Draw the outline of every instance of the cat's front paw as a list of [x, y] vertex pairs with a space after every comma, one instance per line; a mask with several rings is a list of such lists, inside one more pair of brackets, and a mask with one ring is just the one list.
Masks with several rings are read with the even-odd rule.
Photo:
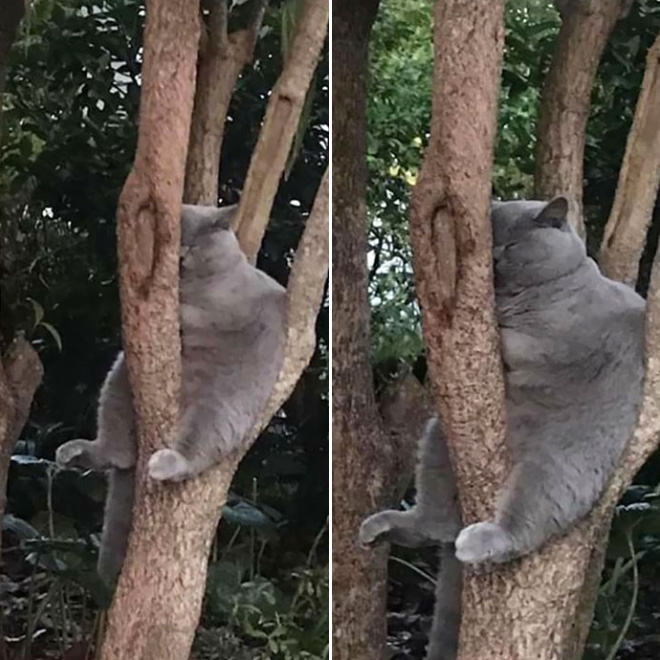
[[480, 522], [468, 526], [461, 531], [455, 542], [456, 556], [462, 563], [477, 564], [485, 562], [492, 562], [499, 563], [504, 562], [511, 558], [513, 549], [510, 535], [498, 524], [490, 522]]
[[382, 512], [371, 515], [362, 522], [359, 530], [358, 537], [360, 545], [366, 548], [376, 545], [380, 541], [386, 541], [381, 536], [386, 535], [391, 531], [391, 526], [389, 520], [389, 516], [383, 514], [388, 512]]
[[56, 461], [59, 466], [68, 468], [77, 467], [87, 469], [94, 469], [94, 462], [91, 456], [90, 449], [91, 442], [86, 440], [76, 439], [65, 443], [58, 448], [56, 452]]
[[150, 477], [156, 480], [163, 481], [182, 481], [192, 476], [189, 463], [185, 457], [175, 450], [169, 448], [156, 451], [150, 458], [148, 464], [148, 472]]

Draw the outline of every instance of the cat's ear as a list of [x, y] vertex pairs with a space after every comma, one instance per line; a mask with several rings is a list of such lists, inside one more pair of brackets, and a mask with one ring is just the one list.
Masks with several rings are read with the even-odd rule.
[[238, 209], [238, 204], [233, 204], [233, 205], [217, 208], [213, 210], [215, 211], [211, 225], [213, 229], [222, 230], [231, 229]]
[[237, 211], [237, 205], [233, 205], [220, 208], [212, 206], [196, 205], [183, 204], [181, 208], [181, 242], [184, 246], [192, 244], [197, 236], [201, 233], [208, 233], [223, 230], [227, 230], [231, 228], [231, 223]]
[[567, 218], [569, 205], [567, 199], [561, 195], [553, 199], [545, 205], [541, 211], [535, 216], [534, 220], [536, 224], [547, 227], [559, 228], [563, 228], [568, 222]]
[[238, 205], [227, 206], [219, 208], [214, 206], [182, 204], [181, 211], [181, 217], [182, 225], [194, 226], [199, 228], [211, 226], [218, 229], [230, 229], [231, 222], [237, 211]]

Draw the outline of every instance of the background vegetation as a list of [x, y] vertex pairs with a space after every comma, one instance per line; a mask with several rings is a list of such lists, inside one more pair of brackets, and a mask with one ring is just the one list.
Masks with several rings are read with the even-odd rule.
[[[59, 470], [52, 462], [57, 445], [74, 437], [94, 438], [98, 390], [120, 346], [120, 334], [114, 227], [117, 196], [134, 158], [144, 12], [141, 0], [37, 0], [12, 52], [2, 119], [0, 147], [0, 310], [4, 342], [23, 332], [38, 349], [46, 373], [11, 464], [0, 580], [0, 658], [85, 658], [99, 625], [95, 613], [108, 598], [93, 575], [105, 492], [101, 475]], [[317, 322], [317, 351], [291, 399], [255, 444], [237, 473], [213, 551], [203, 615], [194, 658], [327, 658], [328, 628], [328, 409], [327, 376], [328, 309], [324, 304]], [[328, 49], [318, 69], [306, 131], [288, 179], [281, 185], [258, 265], [281, 283], [286, 283], [290, 259], [326, 164], [328, 143]], [[274, 2], [268, 11], [253, 64], [243, 73], [233, 98], [223, 144], [220, 189], [223, 204], [238, 200], [268, 96], [282, 66], [282, 3]], [[240, 20], [241, 2], [237, 3], [230, 20]]]
[[[418, 172], [427, 138], [431, 108], [432, 33], [431, 28], [431, 0], [381, 1], [371, 43], [371, 86], [369, 96], [369, 138], [370, 294], [372, 309], [372, 349], [378, 387], [382, 387], [392, 375], [411, 364], [421, 377], [425, 367], [419, 313], [415, 299], [407, 225], [408, 200]], [[660, 514], [657, 504], [660, 491], [660, 463], [655, 456], [638, 476], [619, 507], [611, 535], [605, 572], [585, 659], [656, 658], [660, 652], [658, 566], [660, 555]], [[627, 18], [618, 23], [601, 62], [593, 94], [586, 149], [584, 198], [589, 248], [597, 248], [616, 190], [618, 175], [643, 74], [646, 52], [660, 29], [660, 6], [651, 0], [637, 0]], [[536, 123], [541, 88], [551, 59], [560, 19], [550, 0], [508, 0], [506, 12], [506, 40], [493, 179], [494, 196], [501, 199], [528, 198], [532, 196]], [[389, 625], [392, 658], [422, 658], [433, 607], [434, 552], [422, 553], [396, 548], [390, 564]], [[656, 205], [650, 243], [641, 267], [638, 288], [643, 294], [647, 288], [650, 264], [660, 230], [660, 206]]]

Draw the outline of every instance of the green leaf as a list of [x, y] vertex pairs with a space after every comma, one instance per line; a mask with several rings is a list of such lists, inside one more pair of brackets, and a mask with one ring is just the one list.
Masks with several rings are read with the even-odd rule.
[[34, 313], [35, 319], [33, 325], [33, 331], [41, 323], [44, 316], [44, 310], [42, 306], [32, 298], [27, 298], [28, 301], [32, 306]]
[[61, 336], [57, 330], [54, 326], [47, 322], [41, 322], [41, 326], [43, 327], [50, 333], [58, 347], [58, 348], [61, 353], [63, 346]]

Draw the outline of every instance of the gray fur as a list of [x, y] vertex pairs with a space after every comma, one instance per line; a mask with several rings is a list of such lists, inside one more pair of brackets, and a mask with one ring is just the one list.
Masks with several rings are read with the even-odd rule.
[[[604, 277], [586, 253], [584, 245], [566, 220], [567, 204], [563, 197], [549, 203], [524, 201], [493, 204], [492, 213], [496, 307], [506, 379], [507, 439], [513, 467], [498, 502], [494, 519], [467, 526], [455, 538], [455, 556], [467, 563], [504, 562], [535, 551], [550, 538], [565, 531], [591, 510], [609, 479], [634, 428], [642, 393], [644, 338], [644, 301], [632, 289]], [[453, 659], [451, 628], [460, 615], [459, 572], [456, 568], [448, 590], [439, 582], [434, 622], [427, 660]], [[417, 524], [412, 530], [387, 527], [381, 535], [367, 533], [381, 520], [396, 521], [391, 512], [380, 512], [364, 521], [360, 535], [364, 544], [385, 540], [413, 540], [427, 536], [426, 529], [438, 529], [438, 516], [425, 517], [426, 503], [419, 513], [405, 512]], [[432, 439], [427, 433], [420, 442], [435, 448], [439, 456], [447, 456], [439, 426]], [[420, 464], [417, 477], [418, 499], [428, 502], [423, 486], [434, 483]], [[451, 540], [439, 535], [433, 535], [441, 545]], [[453, 525], [457, 511], [443, 521]], [[437, 503], [440, 511], [446, 510], [446, 500]], [[445, 556], [445, 569], [453, 570]], [[444, 480], [445, 468], [437, 477]]]
[[427, 424], [418, 444], [418, 456], [415, 481], [417, 494], [415, 507], [406, 511], [385, 510], [368, 517], [361, 525], [359, 534], [361, 544], [366, 545], [385, 541], [406, 547], [417, 548], [453, 542], [461, 528], [460, 512], [458, 505], [456, 484], [445, 441], [441, 441], [442, 435], [440, 421], [434, 417]]
[[[235, 208], [223, 209], [183, 205], [182, 210], [180, 296], [180, 317], [182, 333], [182, 373], [183, 405], [179, 431], [171, 447], [157, 451], [149, 458], [149, 475], [156, 480], [180, 481], [194, 477], [240, 448], [243, 439], [261, 413], [279, 372], [284, 342], [285, 289], [247, 262], [228, 223]], [[57, 461], [62, 465], [111, 471], [99, 562], [99, 573], [110, 586], [114, 583], [122, 564], [131, 521], [136, 453], [135, 427], [131, 392], [123, 354], [120, 353], [102, 388], [99, 402], [97, 439], [93, 441], [75, 440], [66, 443], [57, 450]]]

